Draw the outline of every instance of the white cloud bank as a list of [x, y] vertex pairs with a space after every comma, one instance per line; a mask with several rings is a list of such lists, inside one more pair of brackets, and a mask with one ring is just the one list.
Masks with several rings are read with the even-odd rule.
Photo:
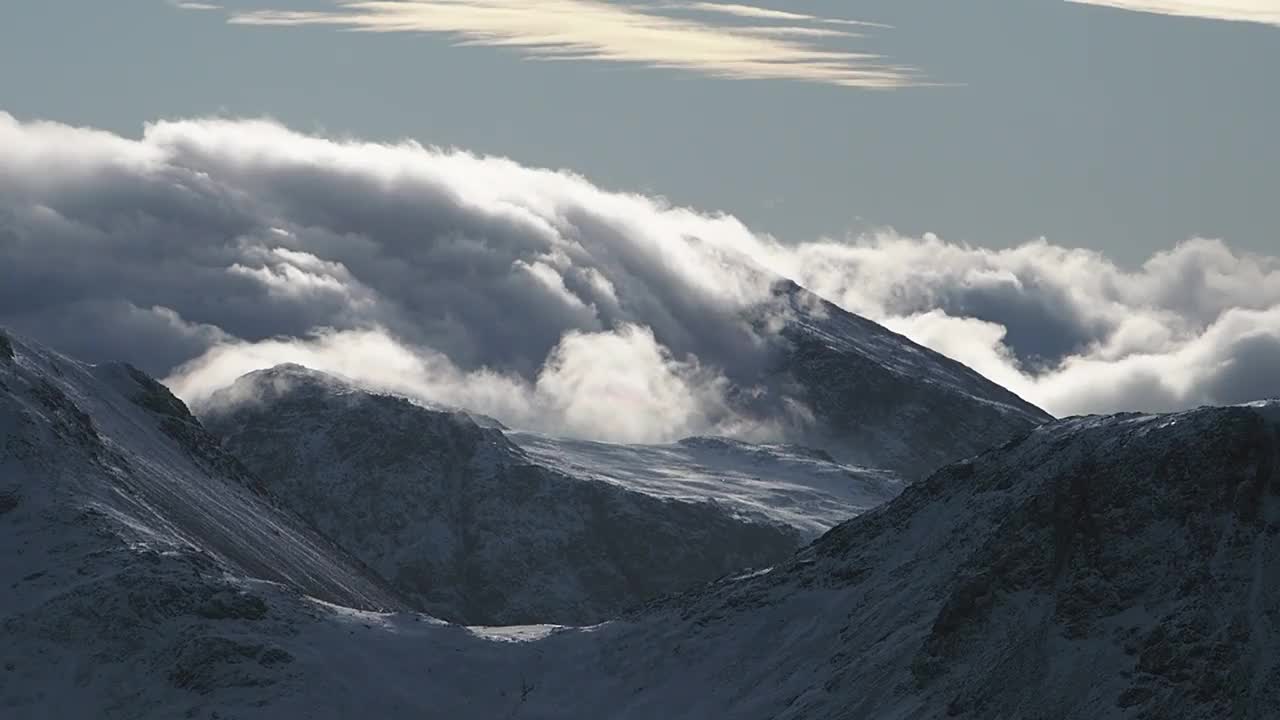
[[771, 258], [770, 265], [850, 311], [868, 316], [967, 365], [1057, 415], [1128, 410], [1168, 410], [1203, 404], [1234, 403], [1265, 396], [1280, 396], [1280, 258], [1237, 254], [1220, 240], [1193, 239], [1152, 257], [1135, 271], [1121, 269], [1097, 252], [1056, 246], [1042, 240], [1005, 250], [991, 250], [948, 243], [932, 236], [917, 240], [888, 234], [844, 243], [819, 242], [783, 249]]
[[1147, 13], [1266, 24], [1280, 26], [1280, 3], [1276, 0], [1066, 0], [1073, 3], [1102, 6]]
[[967, 364], [1055, 414], [1132, 409], [1159, 410], [1280, 395], [1280, 259], [1238, 254], [1216, 239], [1186, 241], [1129, 271], [1097, 253], [1039, 242], [997, 251], [893, 234], [789, 245], [754, 232], [732, 217], [672, 207], [660, 199], [602, 190], [579, 176], [410, 143], [378, 144], [305, 136], [269, 122], [212, 119], [155, 123], [138, 140], [53, 123], [21, 122], [0, 112], [0, 322], [86, 357], [130, 360], [163, 375], [183, 398], [197, 401], [249, 370], [292, 361], [439, 403], [464, 406], [516, 425], [582, 437], [653, 442], [706, 431], [762, 438], [776, 430], [738, 416], [729, 397], [753, 388], [769, 360], [769, 339], [751, 328], [742, 311], [765, 301], [775, 272]]
[[[863, 24], [741, 4], [704, 2], [661, 4], [629, 4], [599, 0], [366, 0], [341, 3], [337, 9], [311, 10], [260, 10], [232, 13], [230, 23], [263, 26], [324, 25], [369, 32], [443, 33], [459, 37], [462, 44], [513, 48], [532, 58], [631, 63], [660, 68], [675, 68], [723, 78], [795, 80], [861, 88], [890, 88], [914, 83], [917, 74], [913, 69], [890, 64], [873, 55], [832, 48], [812, 42], [818, 39], [850, 38], [856, 35], [833, 27]], [[744, 22], [723, 25], [707, 18], [717, 15], [730, 15]], [[693, 16], [681, 15], [679, 11], [695, 11]]]

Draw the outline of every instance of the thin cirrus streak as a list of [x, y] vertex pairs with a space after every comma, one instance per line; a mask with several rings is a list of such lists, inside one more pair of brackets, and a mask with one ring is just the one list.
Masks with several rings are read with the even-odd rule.
[[[830, 27], [852, 23], [740, 5], [701, 2], [636, 6], [596, 0], [548, 0], [534, 4], [525, 0], [374, 0], [344, 3], [337, 10], [315, 11], [260, 10], [234, 13], [229, 20], [234, 24], [266, 26], [325, 25], [370, 32], [420, 32], [449, 34], [458, 38], [461, 44], [509, 47], [534, 58], [629, 63], [658, 68], [679, 69], [722, 78], [790, 80], [859, 88], [892, 88], [920, 83], [919, 73], [914, 68], [892, 65], [871, 54], [839, 50], [816, 43], [821, 39], [847, 39], [854, 34]], [[691, 10], [704, 15], [726, 13], [757, 25], [721, 25], [702, 19], [663, 14], [673, 10]]]
[[1280, 27], [1280, 0], [1066, 0], [1071, 3], [1094, 5], [1148, 13], [1275, 25]]
[[892, 27], [883, 24], [852, 20], [820, 17], [813, 15], [733, 3], [703, 2], [686, 2], [684, 3], [673, 3], [669, 7], [709, 13], [719, 13], [741, 17], [768, 20], [810, 22], [828, 24], [888, 28]]

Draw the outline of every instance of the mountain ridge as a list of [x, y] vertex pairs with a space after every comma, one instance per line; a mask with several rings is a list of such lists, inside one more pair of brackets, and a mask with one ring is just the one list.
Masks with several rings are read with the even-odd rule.
[[[206, 424], [294, 510], [375, 569], [420, 608], [449, 619], [482, 624], [541, 622], [581, 624], [605, 620], [632, 604], [748, 567], [763, 567], [784, 559], [805, 541], [843, 519], [895, 495], [902, 485], [892, 473], [851, 468], [825, 460], [752, 445], [764, 458], [687, 449], [687, 445], [657, 447], [574, 442], [480, 426], [465, 412], [437, 409], [393, 395], [367, 391], [344, 380], [292, 365], [251, 372], [211, 398], [203, 414]], [[831, 479], [815, 484], [807, 481], [821, 474]]]
[[[0, 539], [21, 552], [0, 556], [0, 576], [13, 592], [0, 598], [0, 709], [8, 716], [337, 718], [359, 713], [378, 717], [671, 718], [731, 717], [808, 718], [1167, 718], [1270, 717], [1280, 695], [1280, 400], [1159, 415], [1137, 413], [1060, 419], [938, 471], [877, 508], [842, 523], [771, 568], [741, 572], [637, 606], [608, 622], [591, 626], [462, 627], [416, 613], [358, 610], [308, 597], [306, 581], [332, 594], [360, 579], [360, 569], [337, 558], [317, 567], [344, 568], [345, 578], [290, 576], [255, 580], [255, 569], [201, 549], [146, 516], [119, 483], [176, 463], [167, 480], [198, 480], [252, 511], [261, 497], [243, 484], [194, 467], [189, 450], [159, 429], [170, 407], [159, 394], [145, 411], [115, 388], [143, 387], [118, 367], [99, 371], [17, 342], [0, 363]], [[285, 516], [262, 510], [237, 517], [282, 522], [272, 553], [306, 545]], [[177, 524], [191, 538], [218, 538], [185, 521]]]

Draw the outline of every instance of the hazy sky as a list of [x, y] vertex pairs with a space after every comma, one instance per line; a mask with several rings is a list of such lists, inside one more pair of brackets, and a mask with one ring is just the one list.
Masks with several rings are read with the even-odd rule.
[[216, 6], [158, 0], [7, 0], [0, 9], [0, 108], [21, 119], [45, 118], [139, 137], [146, 121], [199, 115], [270, 116], [301, 130], [449, 146], [512, 157], [526, 165], [572, 169], [606, 188], [662, 194], [678, 204], [728, 212], [788, 243], [884, 227], [999, 249], [1043, 236], [1060, 246], [1096, 248], [1127, 266], [1193, 236], [1223, 238], [1235, 249], [1275, 255], [1280, 241], [1280, 82], [1280, 4], [1271, 0], [1097, 0], [1091, 4], [1052, 0], [843, 0], [748, 3], [457, 0], [341, 6], [324, 0], [229, 0]]

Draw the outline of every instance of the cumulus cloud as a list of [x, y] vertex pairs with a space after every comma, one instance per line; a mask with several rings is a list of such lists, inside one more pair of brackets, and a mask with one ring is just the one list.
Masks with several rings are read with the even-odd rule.
[[[814, 26], [852, 25], [850, 21], [772, 10], [751, 5], [704, 2], [641, 5], [595, 0], [366, 0], [342, 3], [336, 10], [255, 10], [231, 14], [230, 23], [263, 26], [323, 25], [369, 32], [443, 33], [457, 37], [463, 44], [507, 47], [533, 58], [633, 63], [652, 67], [675, 68], [723, 78], [796, 80], [852, 87], [887, 88], [913, 84], [917, 74], [913, 69], [894, 65], [870, 54], [829, 48], [806, 40], [854, 36], [846, 31]], [[693, 10], [705, 16], [730, 15], [756, 24], [719, 24], [703, 18], [673, 16], [672, 10]]]
[[1280, 259], [1238, 254], [1221, 241], [1196, 239], [1156, 255], [1135, 270], [1118, 267], [1101, 254], [1038, 241], [1001, 251], [885, 232], [871, 237], [786, 244], [754, 232], [730, 216], [697, 212], [642, 195], [606, 191], [573, 174], [524, 167], [512, 161], [403, 143], [380, 144], [302, 136], [272, 122], [213, 119], [155, 123], [139, 139], [0, 115], [0, 322], [90, 359], [128, 359], [163, 377], [185, 398], [198, 403], [242, 373], [283, 362], [296, 362], [433, 402], [470, 408], [520, 427], [612, 440], [655, 441], [708, 432], [767, 438], [805, 410], [759, 384], [777, 362], [772, 283], [781, 275], [961, 361], [1055, 414], [1128, 409], [1161, 410], [1280, 394]]
[[1066, 0], [1073, 3], [1095, 5], [1147, 13], [1266, 24], [1280, 26], [1280, 5], [1274, 0]]

